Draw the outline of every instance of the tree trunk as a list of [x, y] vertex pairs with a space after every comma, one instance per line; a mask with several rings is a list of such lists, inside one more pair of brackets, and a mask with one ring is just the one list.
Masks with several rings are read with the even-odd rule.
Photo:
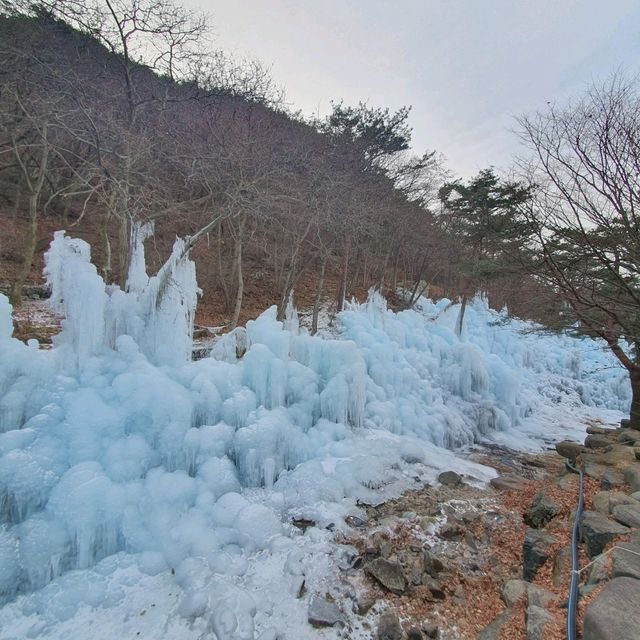
[[21, 306], [23, 289], [25, 283], [30, 273], [35, 252], [37, 239], [38, 221], [38, 194], [34, 193], [29, 196], [29, 224], [27, 228], [27, 235], [23, 249], [22, 261], [11, 289], [10, 298], [11, 304], [15, 307]]
[[120, 287], [125, 291], [130, 257], [130, 231], [128, 219], [124, 214], [119, 221], [118, 252], [118, 267], [119, 271], [118, 276]]
[[467, 304], [467, 296], [465, 293], [462, 298], [461, 306], [459, 314], [456, 323], [455, 332], [459, 339], [462, 335], [463, 326], [464, 318], [465, 313]]
[[230, 326], [231, 331], [236, 328], [238, 323], [242, 305], [244, 284], [243, 280], [242, 263], [242, 255], [243, 229], [244, 225], [241, 221], [241, 226], [236, 240], [235, 253], [235, 259], [234, 261], [236, 266], [235, 270], [237, 274], [237, 284], [234, 310]]
[[326, 259], [324, 256], [321, 260], [319, 276], [313, 310], [311, 334], [314, 335], [317, 333], [319, 312], [323, 291], [325, 275]]
[[634, 429], [640, 430], [640, 366], [636, 365], [632, 371], [629, 371], [632, 391], [632, 401], [630, 411], [630, 427]]
[[343, 310], [347, 292], [347, 286], [349, 267], [349, 263], [351, 239], [349, 237], [344, 248], [343, 268], [342, 272], [341, 281], [339, 285], [336, 301], [336, 309], [338, 313]]

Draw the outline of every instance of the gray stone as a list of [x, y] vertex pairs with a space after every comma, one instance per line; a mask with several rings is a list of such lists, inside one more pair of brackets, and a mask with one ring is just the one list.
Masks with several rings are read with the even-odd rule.
[[591, 434], [586, 437], [585, 442], [585, 446], [590, 449], [605, 449], [611, 446], [611, 442], [606, 436], [598, 434]]
[[640, 434], [637, 430], [625, 429], [620, 431], [617, 437], [617, 442], [623, 444], [633, 446], [636, 441], [640, 440]]
[[356, 595], [353, 605], [353, 609], [354, 613], [362, 616], [366, 615], [375, 603], [376, 603], [377, 599], [373, 597], [367, 595], [363, 593], [360, 593]]
[[535, 584], [529, 584], [527, 589], [528, 601], [528, 606], [534, 606], [543, 608], [547, 608], [551, 603], [557, 599], [557, 597], [554, 593]]
[[463, 484], [463, 480], [461, 476], [457, 473], [453, 471], [446, 471], [438, 474], [438, 481], [442, 484], [449, 487], [457, 487]]
[[612, 573], [613, 577], [628, 577], [640, 580], [640, 542], [628, 541], [630, 542], [622, 542], [611, 551], [612, 565]]
[[595, 585], [608, 580], [612, 577], [610, 567], [608, 562], [609, 558], [603, 554], [595, 558], [588, 571], [586, 583], [588, 585]]
[[440, 627], [436, 624], [432, 624], [426, 623], [421, 626], [423, 632], [426, 637], [430, 639], [437, 640], [440, 636]]
[[625, 484], [625, 479], [624, 475], [619, 469], [607, 468], [595, 476], [590, 476], [593, 477], [600, 478], [600, 485], [603, 490], [612, 490]]
[[585, 544], [585, 548], [589, 558], [593, 558], [601, 553], [606, 545], [613, 539], [618, 536], [626, 533], [630, 530], [620, 524], [609, 519], [601, 513], [593, 511], [584, 511], [581, 523], [582, 540]]
[[592, 498], [592, 506], [593, 510], [598, 511], [606, 515], [612, 512], [615, 507], [619, 505], [631, 505], [635, 504], [640, 506], [639, 502], [627, 494], [620, 491], [600, 491]]
[[566, 576], [570, 574], [571, 568], [571, 546], [567, 545], [559, 549], [555, 554], [552, 575], [552, 581], [554, 586], [558, 587], [562, 585]]
[[502, 627], [510, 620], [514, 613], [512, 609], [508, 608], [503, 611], [488, 625], [479, 632], [477, 636], [477, 640], [499, 640], [501, 636]]
[[330, 601], [322, 597], [316, 595], [311, 599], [308, 610], [308, 622], [315, 627], [334, 626], [337, 624], [343, 624], [344, 620], [340, 610], [335, 602]]
[[511, 606], [527, 596], [527, 586], [530, 584], [524, 580], [516, 579], [508, 579], [503, 584], [501, 588], [501, 595], [502, 599], [507, 606]]
[[612, 514], [615, 520], [626, 526], [637, 528], [640, 528], [640, 504], [636, 503], [637, 504], [620, 504], [612, 508]]
[[526, 640], [544, 640], [545, 636], [545, 629], [548, 624], [554, 618], [544, 608], [533, 605], [529, 605], [526, 610], [525, 614], [526, 626]]
[[577, 456], [587, 451], [587, 450], [584, 446], [577, 442], [567, 441], [563, 441], [556, 443], [555, 447], [558, 454], [565, 458], [569, 459], [572, 462], [574, 462]]
[[541, 491], [534, 496], [531, 504], [526, 511], [524, 515], [524, 520], [526, 524], [534, 528], [540, 528], [544, 526], [559, 513], [559, 509], [556, 503]]
[[635, 492], [640, 491], [640, 463], [634, 463], [624, 468], [624, 478], [629, 485], [632, 493]]
[[631, 492], [630, 497], [633, 499], [639, 502], [640, 502], [640, 491], [637, 491], [632, 493]]
[[640, 608], [638, 604], [640, 600], [640, 581], [626, 577], [619, 577], [610, 581], [593, 601], [587, 606], [584, 618], [583, 640], [637, 640], [640, 627]]
[[490, 485], [495, 489], [501, 491], [509, 491], [522, 489], [526, 483], [524, 479], [518, 476], [506, 475], [508, 476], [499, 476], [490, 480]]
[[437, 578], [440, 572], [444, 570], [444, 565], [442, 561], [437, 557], [432, 554], [429, 550], [425, 550], [423, 556], [423, 563], [424, 571], [428, 573], [432, 578]]
[[525, 535], [523, 547], [523, 578], [527, 581], [531, 581], [535, 575], [539, 567], [543, 565], [549, 558], [551, 553], [551, 547], [555, 542], [555, 538], [543, 530], [528, 529]]
[[377, 640], [402, 640], [403, 634], [398, 617], [396, 614], [390, 611], [386, 611], [381, 616], [378, 623], [377, 636]]
[[416, 627], [411, 627], [407, 632], [407, 640], [424, 640], [424, 637], [422, 631]]
[[365, 571], [381, 584], [384, 587], [395, 594], [400, 595], [406, 591], [407, 583], [402, 568], [399, 563], [386, 560], [382, 558], [378, 558], [368, 563], [365, 567]]

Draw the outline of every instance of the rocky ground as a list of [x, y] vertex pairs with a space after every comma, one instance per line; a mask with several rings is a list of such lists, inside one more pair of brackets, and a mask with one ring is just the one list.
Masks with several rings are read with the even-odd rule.
[[578, 475], [567, 468], [566, 459], [585, 468], [585, 509], [581, 526], [578, 637], [587, 640], [628, 640], [640, 638], [640, 530], [640, 463], [636, 459], [636, 444], [640, 447], [640, 432], [627, 429], [606, 429], [592, 424], [585, 443], [558, 443], [557, 450], [542, 454], [520, 454], [501, 449], [482, 449], [470, 454], [474, 460], [494, 466], [501, 474], [486, 491], [472, 487], [451, 471], [440, 475], [439, 485], [408, 493], [397, 499], [367, 509], [367, 518], [349, 523], [359, 533], [337, 541], [345, 545], [340, 580], [345, 598], [337, 599], [328, 594], [318, 594], [311, 601], [308, 620], [315, 626], [335, 626], [343, 638], [369, 637], [381, 640], [459, 639], [500, 640], [552, 640], [566, 637], [566, 606], [571, 569], [571, 526], [578, 495]]

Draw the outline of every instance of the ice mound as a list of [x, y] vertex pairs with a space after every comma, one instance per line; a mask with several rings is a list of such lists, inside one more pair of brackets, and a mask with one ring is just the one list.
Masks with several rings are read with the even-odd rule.
[[[293, 595], [300, 586], [301, 564], [293, 562], [298, 542], [286, 522], [294, 515], [312, 518], [319, 526], [346, 527], [343, 517], [357, 511], [356, 500], [376, 502], [417, 482], [432, 480], [440, 469], [456, 469], [482, 483], [494, 473], [446, 452], [497, 432], [514, 433], [537, 406], [551, 402], [583, 403], [626, 411], [631, 397], [624, 372], [615, 368], [607, 350], [590, 340], [533, 333], [529, 324], [492, 312], [481, 297], [469, 305], [461, 338], [454, 331], [458, 305], [420, 300], [420, 310], [393, 313], [374, 291], [364, 305], [352, 304], [339, 316], [340, 339], [315, 338], [300, 330], [292, 303], [284, 323], [277, 320], [275, 307], [220, 340], [209, 358], [190, 361], [193, 319], [198, 289], [184, 240], [177, 240], [170, 258], [155, 277], [146, 276], [142, 243], [149, 230], [137, 229], [127, 291], [105, 284], [90, 261], [89, 245], [57, 232], [46, 257], [52, 304], [66, 319], [50, 353], [12, 339], [11, 307], [0, 294], [0, 603], [18, 599], [3, 610], [43, 616], [44, 625], [76, 615], [79, 606], [110, 606], [123, 600], [130, 576], [161, 576], [180, 587], [179, 615], [194, 619], [207, 613], [207, 629], [222, 638], [254, 638], [254, 616], [279, 609], [279, 585], [271, 596], [249, 595], [258, 557], [265, 567], [277, 556], [294, 568], [282, 578]], [[330, 534], [317, 532], [304, 540], [325, 540]], [[306, 572], [314, 572], [313, 561], [308, 558]]]

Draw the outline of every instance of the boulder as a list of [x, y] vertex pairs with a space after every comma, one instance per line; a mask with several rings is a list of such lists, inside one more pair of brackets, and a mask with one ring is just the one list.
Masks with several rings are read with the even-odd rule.
[[449, 487], [457, 487], [464, 484], [462, 477], [457, 473], [453, 471], [446, 471], [438, 474], [438, 481], [442, 484]]
[[532, 529], [528, 529], [525, 535], [523, 547], [523, 578], [527, 581], [531, 581], [535, 575], [539, 567], [543, 565], [549, 558], [552, 552], [551, 547], [556, 541], [554, 537], [543, 530]]
[[440, 629], [438, 625], [428, 623], [424, 623], [421, 628], [425, 636], [430, 639], [437, 640], [440, 636]]
[[640, 463], [636, 462], [628, 466], [624, 470], [624, 478], [629, 485], [632, 492], [640, 491]]
[[424, 640], [424, 637], [422, 631], [416, 627], [411, 627], [407, 632], [407, 637], [406, 635], [407, 640]]
[[554, 560], [552, 576], [552, 581], [554, 586], [558, 587], [562, 585], [566, 576], [570, 574], [572, 559], [571, 546], [567, 545], [559, 549], [554, 556]]
[[611, 551], [612, 565], [612, 573], [613, 577], [628, 577], [640, 580], [640, 542], [628, 541], [630, 542], [622, 542]]
[[640, 528], [640, 503], [628, 503], [626, 504], [620, 504], [612, 508], [612, 514], [614, 519], [624, 525], [629, 527]]
[[569, 459], [571, 462], [575, 462], [576, 457], [587, 451], [588, 451], [584, 446], [577, 442], [565, 441], [567, 440], [556, 443], [555, 447], [558, 454], [565, 458]]
[[640, 608], [638, 604], [640, 600], [640, 581], [627, 577], [620, 577], [612, 579], [587, 607], [584, 618], [583, 635], [583, 640], [637, 640], [640, 627]]
[[600, 485], [603, 490], [611, 490], [621, 486], [625, 484], [624, 474], [620, 470], [616, 469], [609, 468], [605, 469], [600, 478]]
[[391, 611], [385, 611], [381, 616], [378, 623], [377, 634], [377, 640], [402, 640], [403, 636], [403, 632], [397, 615]]
[[502, 628], [511, 618], [514, 614], [514, 610], [508, 608], [503, 611], [488, 625], [479, 632], [477, 636], [477, 640], [499, 640], [502, 636]]
[[589, 434], [585, 439], [585, 446], [590, 449], [606, 449], [610, 447], [612, 443], [606, 436], [599, 434]]
[[315, 627], [335, 626], [337, 624], [343, 624], [344, 620], [340, 610], [336, 603], [320, 596], [316, 596], [311, 599], [308, 610], [308, 622]]
[[623, 429], [618, 433], [617, 438], [617, 442], [626, 445], [633, 446], [636, 441], [640, 440], [640, 433], [636, 430], [627, 429]]
[[522, 489], [526, 483], [524, 479], [518, 476], [512, 475], [507, 475], [503, 476], [499, 476], [490, 480], [489, 484], [495, 489], [501, 491], [509, 491]]
[[437, 557], [432, 554], [429, 550], [425, 550], [423, 554], [423, 567], [425, 572], [429, 574], [433, 578], [437, 578], [440, 572], [444, 570], [444, 565], [442, 561]]
[[630, 530], [622, 525], [609, 519], [601, 513], [594, 511], [585, 511], [582, 516], [581, 525], [582, 540], [585, 544], [585, 548], [589, 558], [593, 558], [601, 553], [606, 545], [617, 536], [627, 533]]
[[507, 579], [503, 584], [501, 590], [501, 596], [506, 605], [509, 607], [515, 604], [524, 597], [527, 604], [544, 608], [548, 606], [556, 597], [553, 593], [541, 587], [520, 579]]
[[539, 528], [543, 527], [559, 513], [559, 509], [558, 505], [542, 492], [538, 492], [534, 497], [530, 505], [524, 515], [524, 520], [527, 525], [534, 528]]
[[366, 564], [364, 570], [384, 587], [393, 593], [400, 595], [406, 591], [407, 587], [407, 582], [400, 564], [396, 562], [392, 562], [382, 558], [378, 558]]
[[620, 491], [600, 491], [593, 497], [592, 504], [592, 509], [606, 515], [612, 512], [612, 509], [619, 505], [636, 504], [640, 505], [637, 500]]
[[526, 640], [544, 640], [545, 636], [545, 628], [553, 619], [550, 613], [540, 606], [529, 605], [526, 610], [525, 616], [526, 626]]

